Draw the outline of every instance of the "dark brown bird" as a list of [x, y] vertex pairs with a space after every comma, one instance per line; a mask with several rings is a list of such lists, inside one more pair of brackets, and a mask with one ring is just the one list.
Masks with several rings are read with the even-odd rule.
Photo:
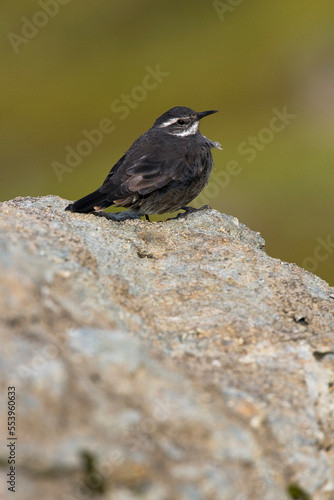
[[219, 143], [210, 141], [199, 132], [199, 120], [218, 111], [196, 112], [186, 107], [174, 107], [158, 118], [150, 129], [137, 139], [120, 160], [113, 166], [101, 187], [92, 193], [67, 206], [66, 210], [85, 213], [100, 211], [112, 205], [131, 209], [139, 215], [145, 215], [147, 219], [149, 214], [159, 214], [176, 211], [182, 209], [188, 212], [197, 210], [187, 206], [202, 190], [208, 182], [213, 164], [211, 148], [221, 148]]

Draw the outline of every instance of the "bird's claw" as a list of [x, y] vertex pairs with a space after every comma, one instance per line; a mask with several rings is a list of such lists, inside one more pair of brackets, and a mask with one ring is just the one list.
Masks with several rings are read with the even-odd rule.
[[181, 209], [185, 211], [186, 212], [180, 213], [176, 216], [176, 217], [168, 219], [166, 221], [182, 219], [187, 219], [187, 216], [191, 213], [197, 212], [203, 210], [210, 209], [212, 208], [208, 205], [205, 205], [199, 208], [190, 207], [182, 207]]

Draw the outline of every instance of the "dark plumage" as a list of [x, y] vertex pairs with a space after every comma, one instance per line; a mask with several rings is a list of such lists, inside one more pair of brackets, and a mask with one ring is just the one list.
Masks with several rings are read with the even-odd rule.
[[197, 196], [208, 182], [213, 164], [211, 148], [220, 147], [219, 143], [211, 141], [199, 133], [198, 124], [200, 119], [217, 111], [209, 111], [198, 113], [186, 107], [175, 107], [165, 113], [157, 119], [152, 128], [139, 137], [119, 161], [114, 165], [101, 187], [92, 193], [67, 206], [66, 210], [87, 213], [102, 210], [112, 205], [129, 208], [135, 211], [140, 215], [157, 214], [176, 211], [183, 208]]

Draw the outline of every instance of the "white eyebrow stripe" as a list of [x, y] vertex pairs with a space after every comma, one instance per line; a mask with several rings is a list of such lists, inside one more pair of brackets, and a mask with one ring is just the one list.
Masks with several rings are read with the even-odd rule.
[[178, 132], [171, 133], [171, 135], [175, 135], [181, 137], [182, 137], [195, 134], [198, 130], [199, 126], [199, 122], [197, 120], [191, 127], [181, 132], [177, 133]]
[[168, 120], [162, 124], [161, 123], [160, 128], [162, 128], [177, 122], [180, 118], [170, 118], [172, 119]]

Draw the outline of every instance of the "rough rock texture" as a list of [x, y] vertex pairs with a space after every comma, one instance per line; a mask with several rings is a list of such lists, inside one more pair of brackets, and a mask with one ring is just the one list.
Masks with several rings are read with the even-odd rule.
[[[16, 386], [17, 403], [17, 493], [7, 492], [8, 450], [1, 446], [1, 498], [81, 500], [96, 498], [115, 500], [287, 500], [293, 498], [321, 500], [334, 500], [334, 290], [319, 278], [295, 266], [267, 256], [262, 238], [233, 218], [211, 210], [189, 215], [187, 219], [156, 223], [137, 220], [115, 222], [104, 217], [63, 212], [68, 202], [54, 196], [39, 198], [18, 198], [0, 205], [0, 256], [1, 408], [7, 408], [7, 386]], [[6, 440], [7, 420], [2, 411], [2, 434]]]

